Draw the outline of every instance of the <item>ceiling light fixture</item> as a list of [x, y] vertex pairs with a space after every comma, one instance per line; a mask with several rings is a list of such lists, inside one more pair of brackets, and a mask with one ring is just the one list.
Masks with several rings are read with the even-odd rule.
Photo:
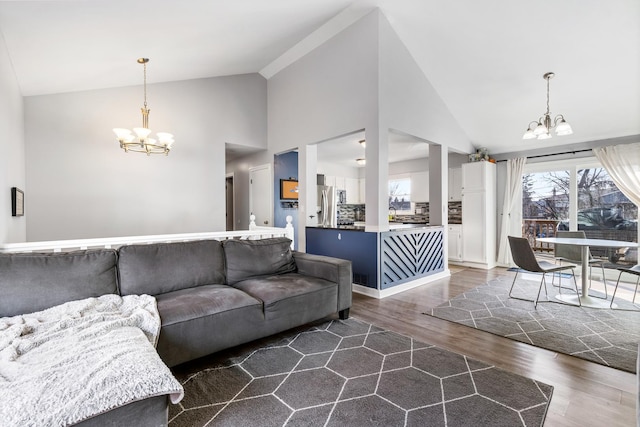
[[131, 130], [122, 128], [114, 128], [113, 130], [116, 135], [122, 149], [126, 152], [130, 151], [149, 154], [163, 154], [168, 155], [174, 141], [173, 135], [165, 132], [157, 132], [157, 140], [148, 136], [152, 133], [148, 126], [150, 108], [147, 108], [146, 71], [146, 65], [150, 60], [147, 58], [140, 58], [136, 61], [144, 66], [144, 105], [141, 109], [142, 115], [142, 128], [133, 128], [133, 133]]
[[550, 115], [549, 102], [549, 80], [555, 76], [555, 73], [551, 72], [546, 72], [543, 76], [547, 83], [547, 109], [545, 114], [537, 121], [533, 121], [529, 123], [527, 131], [523, 134], [523, 139], [547, 139], [551, 138], [550, 130], [555, 129], [556, 134], [559, 136], [569, 135], [573, 133], [571, 126], [565, 120], [562, 114], [557, 115], [552, 122]]
[[358, 165], [365, 165], [366, 163], [366, 159], [364, 158], [359, 158], [355, 160]]
[[358, 141], [360, 145], [364, 148], [366, 147], [366, 141], [367, 140], [363, 139]]

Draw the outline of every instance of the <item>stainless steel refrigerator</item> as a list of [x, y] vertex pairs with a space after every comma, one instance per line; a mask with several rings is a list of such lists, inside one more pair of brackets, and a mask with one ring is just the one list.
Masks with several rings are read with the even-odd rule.
[[317, 209], [318, 219], [318, 225], [329, 227], [335, 227], [337, 223], [337, 204], [335, 187], [325, 185], [325, 176], [318, 174], [317, 177], [317, 199], [318, 205]]

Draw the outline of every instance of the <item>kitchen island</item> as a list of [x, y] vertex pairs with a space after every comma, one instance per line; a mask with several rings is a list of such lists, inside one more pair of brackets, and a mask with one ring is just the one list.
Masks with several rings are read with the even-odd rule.
[[431, 226], [424, 224], [390, 224], [390, 230], [382, 232], [371, 232], [358, 225], [341, 225], [333, 227], [313, 226], [306, 226], [306, 253], [325, 255], [351, 260], [352, 264], [354, 291], [381, 298], [427, 282], [426, 278], [433, 279], [445, 276], [444, 241], [444, 228], [440, 226]]

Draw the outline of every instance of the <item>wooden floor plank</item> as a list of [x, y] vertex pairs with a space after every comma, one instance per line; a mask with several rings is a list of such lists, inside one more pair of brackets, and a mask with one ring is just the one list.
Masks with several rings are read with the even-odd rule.
[[555, 386], [545, 426], [634, 426], [636, 418], [637, 383], [635, 375], [574, 357], [539, 348], [423, 314], [429, 310], [459, 294], [500, 276], [514, 277], [512, 273], [501, 267], [488, 270], [452, 267], [450, 277], [380, 300], [355, 293], [351, 312], [353, 317], [443, 348]]

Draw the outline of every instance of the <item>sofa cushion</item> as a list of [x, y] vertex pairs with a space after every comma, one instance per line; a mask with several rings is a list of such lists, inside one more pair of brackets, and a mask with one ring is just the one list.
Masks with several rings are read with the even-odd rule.
[[290, 247], [291, 239], [281, 237], [279, 238], [271, 238], [256, 240], [227, 240], [223, 242], [226, 264], [226, 275], [228, 284], [233, 285], [238, 282], [253, 277], [286, 273], [296, 271], [296, 267]]
[[162, 327], [157, 347], [160, 357], [169, 367], [264, 336], [264, 319], [262, 302], [235, 288], [225, 285], [209, 285], [175, 291], [156, 296]]
[[[311, 313], [315, 312], [322, 313], [319, 317], [328, 315], [337, 311], [337, 304], [338, 284], [324, 279], [307, 276], [296, 273], [287, 274], [256, 278], [252, 278], [236, 283], [235, 287], [258, 299], [262, 300], [264, 305], [264, 316], [268, 320], [286, 316], [296, 319], [298, 314], [307, 312]], [[292, 324], [291, 328], [298, 325]]]
[[11, 316], [39, 311], [70, 301], [117, 293], [116, 251], [111, 249], [100, 249], [59, 253], [0, 254], [0, 317]]
[[183, 289], [155, 296], [163, 327], [201, 317], [239, 309], [248, 306], [258, 306], [262, 309], [262, 302], [254, 298], [238, 289], [225, 285], [207, 285], [193, 288]]
[[224, 257], [221, 242], [214, 240], [203, 240], [199, 241], [124, 246], [119, 249], [118, 268], [119, 272], [120, 288], [122, 295], [135, 294], [143, 294], [156, 295], [182, 289], [204, 285], [221, 284], [225, 283], [224, 266]]

